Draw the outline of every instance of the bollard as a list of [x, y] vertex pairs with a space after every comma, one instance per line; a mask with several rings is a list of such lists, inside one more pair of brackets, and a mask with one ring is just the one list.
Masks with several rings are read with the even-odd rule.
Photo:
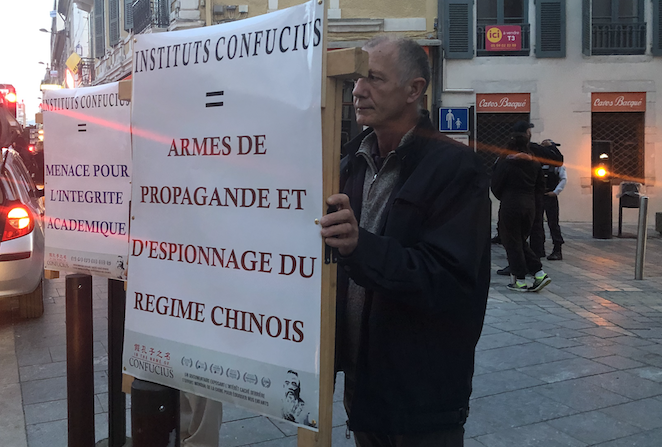
[[643, 280], [643, 273], [645, 256], [647, 233], [647, 215], [648, 197], [642, 195], [640, 198], [637, 237], [636, 257], [635, 264], [635, 280]]
[[126, 292], [124, 288], [124, 281], [113, 279], [108, 279], [108, 372], [109, 376], [108, 383], [108, 422], [109, 426], [108, 447], [123, 447], [126, 441], [126, 397], [122, 390], [122, 352], [123, 346]]
[[131, 411], [132, 443], [133, 447], [180, 447], [180, 408], [179, 391], [168, 387], [136, 379], [131, 385]]
[[92, 276], [83, 274], [72, 274], [66, 276], [66, 330], [67, 386], [68, 440], [68, 447], [89, 447], [95, 445], [94, 410], [93, 336], [92, 303]]

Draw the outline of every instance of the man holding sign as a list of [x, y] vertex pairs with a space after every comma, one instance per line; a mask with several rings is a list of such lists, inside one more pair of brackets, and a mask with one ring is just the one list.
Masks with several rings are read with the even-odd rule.
[[473, 374], [475, 346], [482, 330], [490, 278], [490, 216], [487, 179], [475, 154], [466, 147], [438, 134], [421, 104], [431, 76], [427, 55], [417, 43], [404, 39], [393, 40], [380, 36], [368, 42], [364, 48], [369, 54], [369, 75], [357, 81], [353, 93], [358, 124], [371, 127], [349, 144], [341, 166], [341, 193], [329, 197], [326, 202], [338, 210], [320, 219], [325, 243], [339, 251], [337, 315], [337, 366], [345, 372], [345, 404], [349, 417], [349, 425], [359, 446], [462, 446]]

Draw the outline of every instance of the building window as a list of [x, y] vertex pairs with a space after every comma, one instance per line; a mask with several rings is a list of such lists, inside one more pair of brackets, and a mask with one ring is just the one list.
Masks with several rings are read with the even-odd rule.
[[[537, 0], [533, 3], [528, 0], [476, 0], [476, 18], [474, 24], [474, 0], [442, 0], [444, 5], [442, 26], [444, 33], [443, 46], [445, 59], [466, 59], [474, 57], [474, 48], [473, 39], [476, 38], [476, 56], [526, 56], [530, 54], [531, 40], [535, 37], [536, 45], [535, 55], [540, 58], [565, 57], [566, 35], [566, 0]], [[486, 28], [491, 25], [520, 26], [521, 50], [495, 51], [486, 49]], [[536, 15], [536, 36], [531, 36], [529, 20], [529, 3], [534, 4]]]
[[[477, 0], [476, 7], [477, 18], [476, 39], [476, 52], [477, 56], [527, 56], [530, 52], [530, 27], [528, 23], [528, 2], [524, 0]], [[521, 50], [517, 51], [491, 51], [486, 48], [486, 27], [492, 25], [517, 25], [521, 27]]]
[[526, 13], [524, 0], [477, 0], [476, 8], [477, 10], [477, 24], [519, 24], [526, 23]]
[[585, 55], [630, 55], [645, 54], [646, 46], [647, 25], [644, 21], [644, 0], [583, 0], [583, 49]]
[[643, 7], [640, 12], [640, 6], [643, 6], [643, 2], [636, 0], [593, 0], [592, 17], [594, 23], [637, 23], [643, 20], [640, 13], [643, 13]]

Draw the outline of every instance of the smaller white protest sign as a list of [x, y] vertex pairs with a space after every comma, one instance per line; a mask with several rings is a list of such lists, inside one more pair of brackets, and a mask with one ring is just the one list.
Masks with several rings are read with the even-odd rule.
[[118, 82], [95, 87], [46, 91], [42, 106], [44, 129], [45, 195], [46, 214], [44, 219], [46, 243], [45, 269], [82, 273], [126, 280], [126, 265], [128, 252], [129, 206], [131, 191], [131, 157], [130, 102], [118, 99]]

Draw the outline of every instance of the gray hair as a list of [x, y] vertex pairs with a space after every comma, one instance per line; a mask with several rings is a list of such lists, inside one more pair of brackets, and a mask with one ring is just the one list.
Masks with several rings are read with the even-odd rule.
[[431, 72], [427, 54], [423, 48], [417, 43], [411, 39], [386, 35], [379, 35], [374, 37], [364, 44], [363, 48], [368, 49], [373, 48], [383, 43], [393, 42], [398, 48], [398, 63], [400, 74], [400, 83], [403, 85], [414, 78], [421, 77], [425, 80], [425, 86], [422, 92], [425, 92], [430, 82]]

